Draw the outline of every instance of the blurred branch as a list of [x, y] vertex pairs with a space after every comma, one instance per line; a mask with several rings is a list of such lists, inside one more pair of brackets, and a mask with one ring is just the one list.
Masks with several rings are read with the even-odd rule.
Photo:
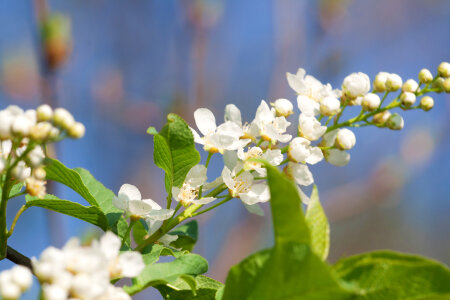
[[15, 264], [22, 265], [32, 270], [32, 267], [31, 260], [27, 257], [9, 246], [7, 246], [7, 254], [6, 258], [11, 261], [15, 263]]

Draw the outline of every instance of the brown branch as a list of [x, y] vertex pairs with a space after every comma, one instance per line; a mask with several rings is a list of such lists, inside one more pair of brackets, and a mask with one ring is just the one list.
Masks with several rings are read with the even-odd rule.
[[22, 254], [17, 251], [16, 250], [9, 246], [7, 246], [7, 254], [6, 258], [11, 261], [15, 263], [15, 264], [22, 265], [32, 270], [32, 266], [30, 258], [29, 258]]

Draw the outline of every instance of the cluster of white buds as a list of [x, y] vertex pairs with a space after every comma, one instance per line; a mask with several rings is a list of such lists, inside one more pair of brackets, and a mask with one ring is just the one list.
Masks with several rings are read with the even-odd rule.
[[7, 300], [15, 300], [20, 298], [23, 293], [29, 289], [32, 284], [32, 275], [31, 271], [27, 268], [20, 265], [16, 265], [11, 269], [4, 271], [0, 273], [0, 295], [2, 299]]
[[42, 286], [43, 295], [46, 300], [84, 299], [95, 300], [121, 300], [130, 299], [132, 298], [119, 287], [116, 287], [109, 282], [112, 280], [127, 277], [131, 278], [139, 275], [145, 266], [140, 252], [128, 251], [119, 254], [121, 244], [121, 240], [111, 232], [106, 232], [99, 241], [94, 241], [88, 246], [82, 246], [79, 240], [75, 238], [68, 241], [65, 246], [61, 249], [50, 247], [43, 251], [39, 259], [33, 258], [32, 263], [34, 272]]
[[25, 111], [14, 105], [10, 105], [5, 109], [0, 111], [0, 174], [4, 173], [9, 167], [11, 179], [26, 183], [27, 192], [31, 195], [41, 197], [45, 196], [45, 172], [42, 166], [45, 155], [43, 150], [47, 144], [60, 140], [66, 136], [74, 138], [81, 138], [85, 132], [85, 128], [83, 124], [76, 122], [74, 118], [67, 110], [60, 108], [53, 110], [49, 105], [41, 105], [35, 110], [30, 109]]

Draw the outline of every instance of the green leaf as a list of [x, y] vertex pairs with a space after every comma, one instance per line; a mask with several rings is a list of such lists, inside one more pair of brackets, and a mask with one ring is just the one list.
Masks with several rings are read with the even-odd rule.
[[[13, 197], [17, 194], [21, 192], [24, 186], [24, 183], [22, 182], [21, 182], [14, 184], [11, 188], [9, 194], [9, 198]], [[1, 198], [1, 194], [0, 192], [0, 196]]]
[[122, 211], [118, 209], [111, 203], [114, 196], [114, 193], [99, 182], [86, 170], [81, 168], [70, 169], [57, 160], [51, 159], [46, 159], [46, 169], [47, 179], [62, 183], [76, 192], [86, 200], [91, 205], [99, 207], [101, 211], [105, 214], [108, 220], [109, 227], [111, 227], [118, 222], [122, 215]]
[[97, 226], [104, 230], [106, 230], [108, 226], [107, 220], [105, 216], [102, 212], [98, 207], [92, 206], [87, 207], [77, 203], [66, 200], [59, 199], [58, 197], [48, 194], [42, 199], [26, 195], [26, 207], [39, 207], [47, 209], [77, 218]]
[[270, 202], [272, 215], [275, 239], [275, 243], [292, 242], [296, 242], [308, 244], [310, 243], [310, 233], [303, 213], [301, 207], [301, 201], [296, 187], [293, 182], [271, 165], [267, 164], [266, 163], [268, 182], [270, 190], [271, 200]]
[[151, 135], [155, 135], [159, 133], [158, 132], [155, 127], [151, 126], [147, 129], [147, 133]]
[[197, 150], [196, 151], [192, 133], [185, 121], [180, 117], [174, 114], [169, 114], [167, 123], [162, 129], [160, 133], [154, 135], [154, 163], [165, 171], [165, 186], [168, 193], [171, 194], [171, 190], [173, 186], [181, 186], [187, 174], [191, 168], [200, 162], [200, 155]]
[[306, 221], [310, 230], [311, 234], [311, 245], [312, 249], [322, 260], [326, 260], [329, 252], [330, 241], [329, 238], [330, 230], [328, 221], [324, 211], [319, 200], [319, 198], [317, 186], [314, 186], [310, 201], [307, 208], [306, 215]]
[[198, 275], [200, 276], [195, 277], [196, 287], [196, 291], [195, 295], [192, 291], [192, 287], [187, 284], [185, 280], [178, 279], [174, 282], [170, 284], [165, 285], [161, 285], [155, 286], [160, 292], [164, 299], [171, 300], [182, 300], [186, 299], [199, 300], [207, 300], [214, 299], [218, 292], [224, 285], [221, 283], [215, 280], [202, 275]]
[[413, 299], [450, 299], [450, 269], [439, 263], [422, 257], [398, 253], [390, 251], [377, 251], [343, 259], [334, 266], [334, 269], [341, 278], [350, 284], [355, 286], [360, 296], [354, 299], [400, 299], [404, 300]]
[[142, 243], [147, 235], [148, 235], [149, 231], [148, 225], [146, 224], [144, 220], [143, 221], [142, 219], [135, 223], [135, 224], [132, 231], [133, 233], [133, 237], [136, 244], [138, 245]]
[[179, 249], [190, 251], [191, 253], [197, 241], [198, 237], [198, 224], [196, 220], [193, 220], [185, 224], [168, 233], [168, 234], [173, 235], [177, 235], [178, 239], [171, 243], [171, 247], [172, 246]]
[[177, 258], [171, 262], [147, 265], [140, 275], [133, 280], [133, 286], [124, 286], [124, 290], [131, 295], [132, 295], [150, 286], [172, 283], [173, 282], [183, 275], [198, 275], [204, 273], [208, 270], [208, 264], [206, 260], [200, 256], [195, 254], [187, 254]]

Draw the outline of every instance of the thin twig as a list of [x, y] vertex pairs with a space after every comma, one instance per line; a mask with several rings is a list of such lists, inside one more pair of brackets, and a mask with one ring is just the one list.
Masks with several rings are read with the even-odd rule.
[[30, 269], [31, 270], [33, 269], [32, 266], [30, 258], [27, 257], [9, 246], [7, 246], [7, 254], [6, 258], [12, 262], [16, 264], [24, 266]]

